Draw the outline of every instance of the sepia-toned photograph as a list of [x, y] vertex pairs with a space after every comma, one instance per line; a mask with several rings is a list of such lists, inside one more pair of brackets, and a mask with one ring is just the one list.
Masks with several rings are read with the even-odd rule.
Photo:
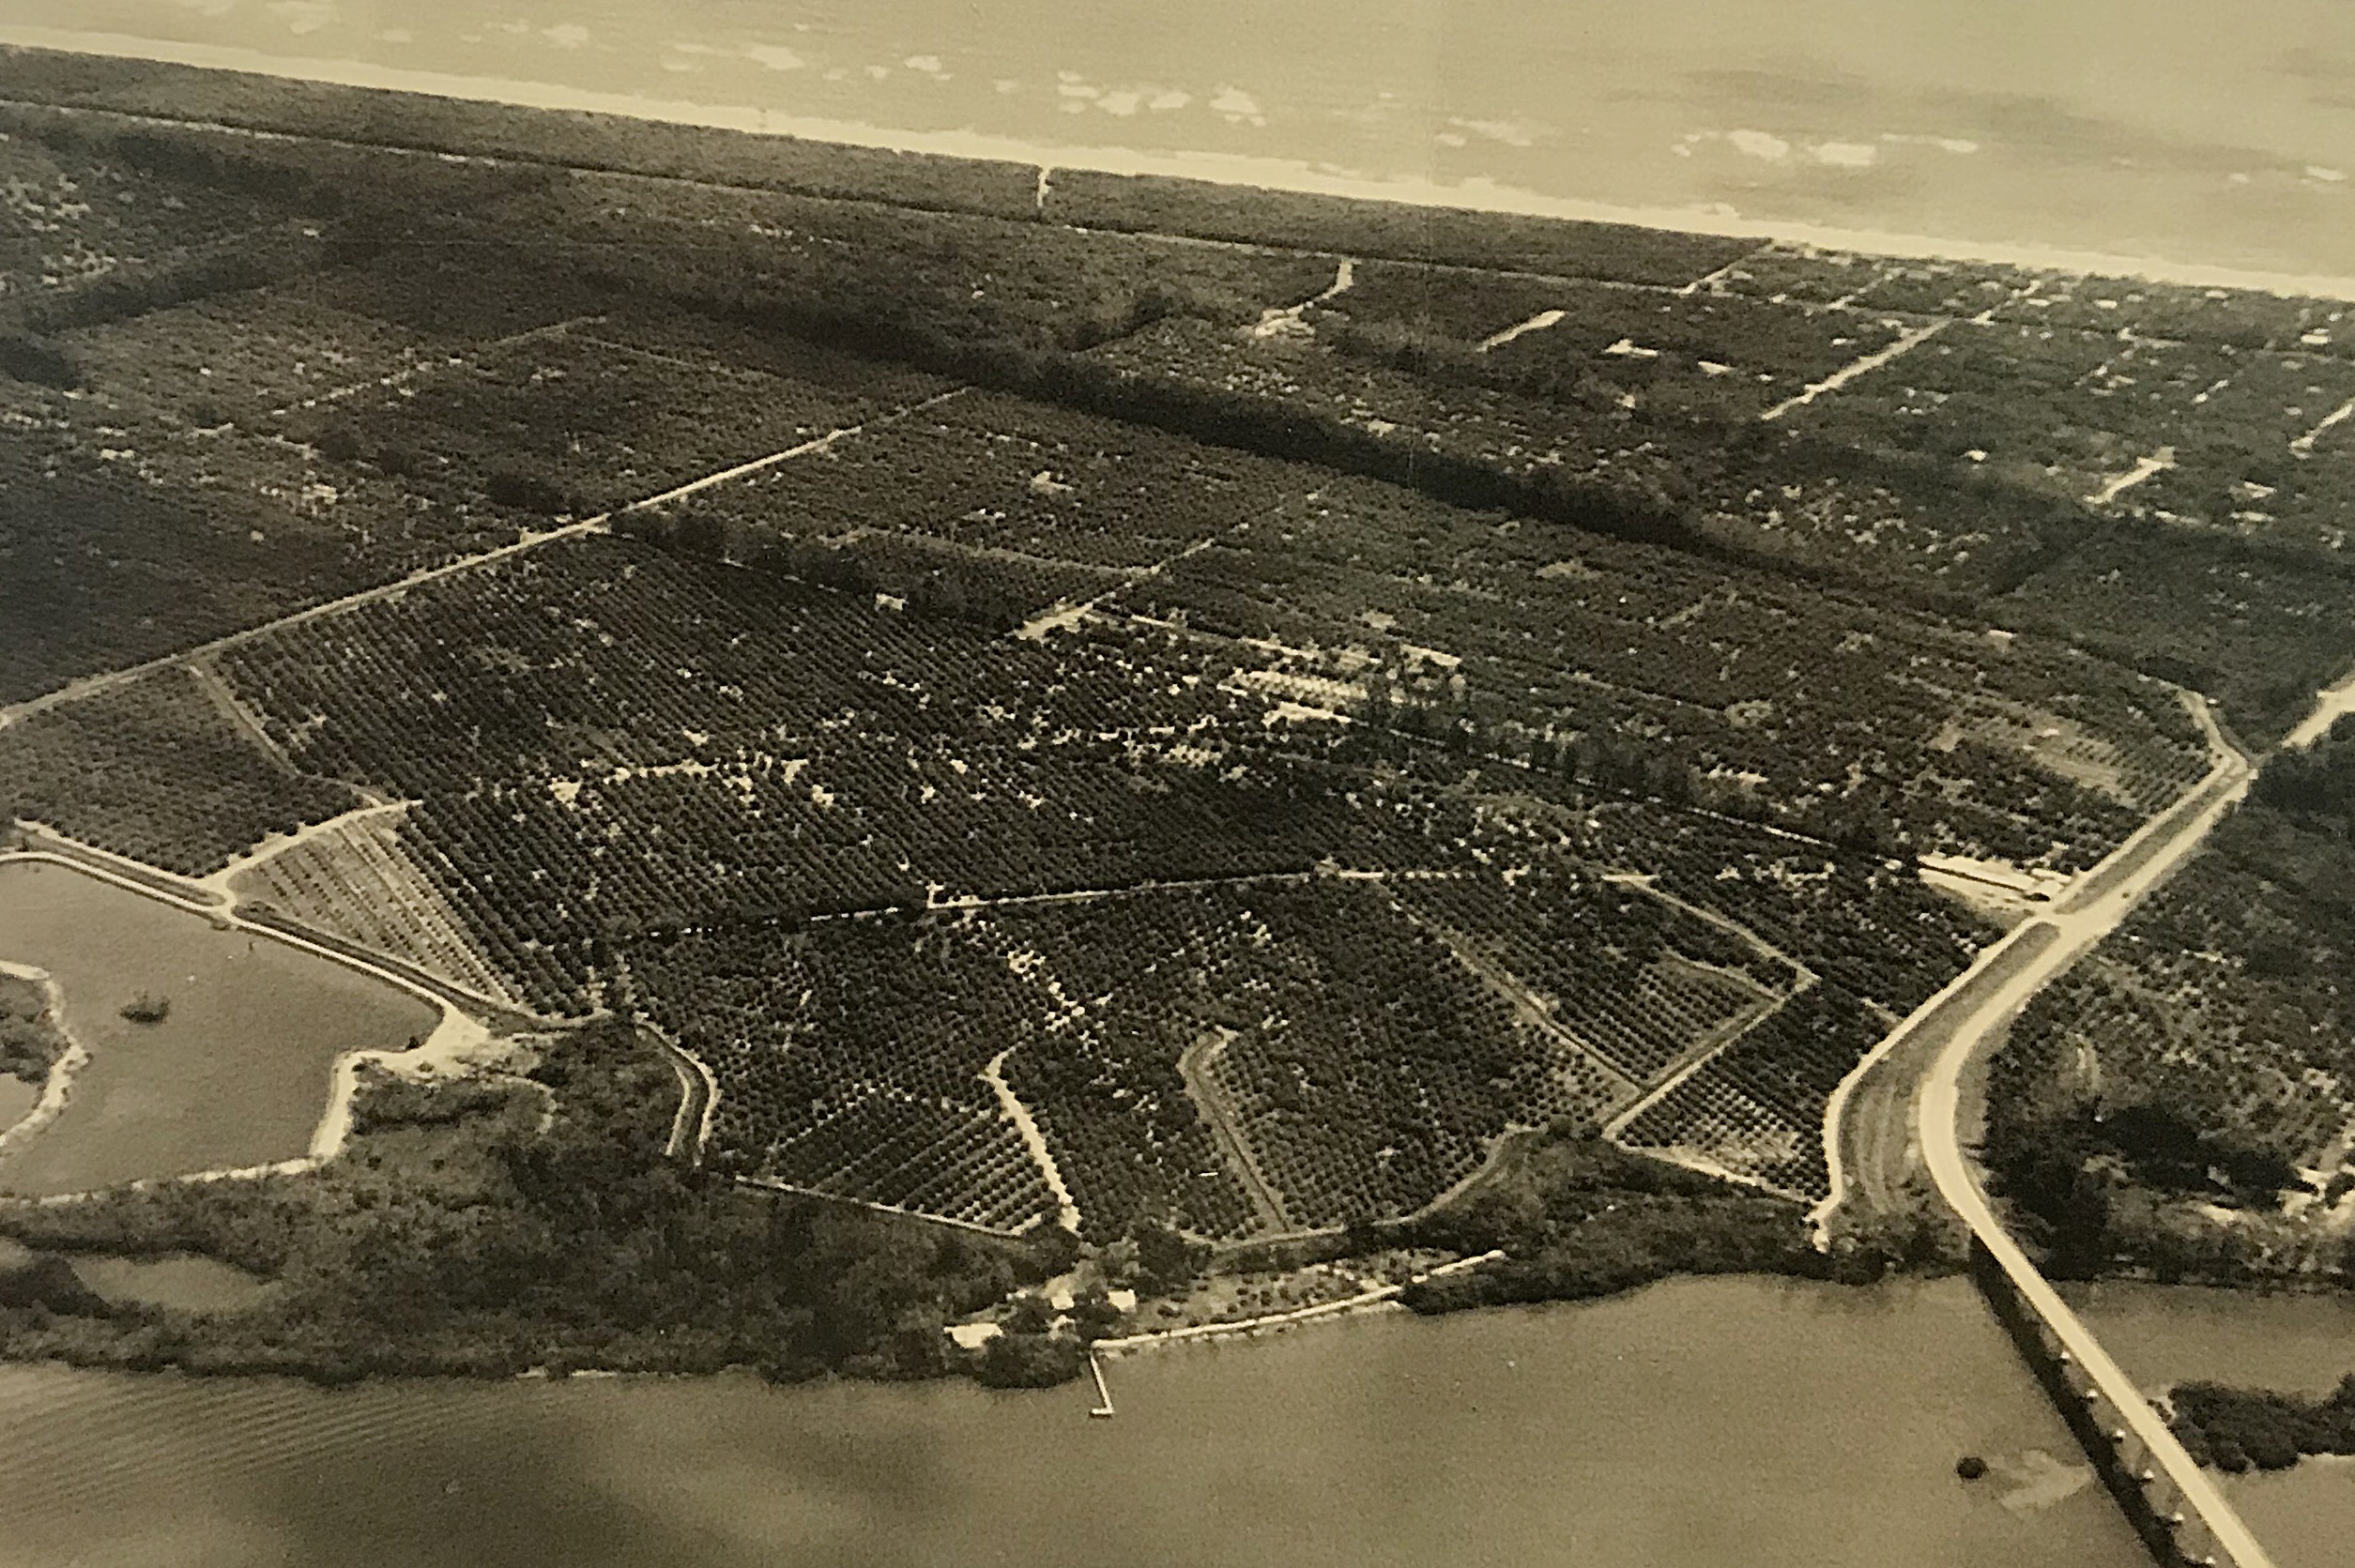
[[2348, 1568], [2355, 1519], [2355, 15], [2345, 0], [0, 0], [0, 1568]]

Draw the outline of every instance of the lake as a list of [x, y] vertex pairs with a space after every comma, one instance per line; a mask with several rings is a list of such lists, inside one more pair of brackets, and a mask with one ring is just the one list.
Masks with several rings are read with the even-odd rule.
[[[2143, 1568], [2148, 1560], [1965, 1281], [1854, 1289], [1766, 1278], [1677, 1281], [1601, 1303], [1423, 1318], [1384, 1314], [1252, 1343], [1147, 1352], [1108, 1363], [1118, 1418], [1089, 1421], [1092, 1389], [1000, 1394], [967, 1385], [766, 1387], [745, 1378], [390, 1383], [329, 1392], [289, 1383], [0, 1367], [0, 1566], [41, 1568], [69, 1560], [217, 1568], [500, 1568], [504, 1565], [883, 1568], [1017, 1564], [1025, 1568], [1425, 1568], [1434, 1564], [1652, 1568]], [[1996, 1473], [1967, 1485], [1952, 1473], [1960, 1454], [1987, 1455]]]
[[2132, 0], [1985, 0], [1975, 6], [1889, 6], [1863, 0], [1665, 0], [1613, 7], [1526, 4], [1526, 0], [1001, 0], [986, 7], [930, 0], [511, 0], [491, 11], [458, 0], [11, 0], [1, 38], [527, 101], [576, 104], [860, 140], [906, 141], [1068, 164], [1197, 168], [1216, 177], [1296, 185], [1352, 180], [1466, 201], [1574, 202], [1694, 224], [1737, 220], [1883, 236], [1929, 236], [1983, 253], [2025, 245], [2269, 272], [2355, 276], [2355, 8], [2331, 0], [2245, 0], [2231, 6], [2153, 6]]
[[[273, 939], [230, 929], [62, 864], [21, 860], [0, 863], [0, 958], [47, 969], [61, 986], [65, 1027], [90, 1055], [59, 1118], [0, 1158], [0, 1190], [35, 1195], [91, 1189], [139, 1178], [252, 1165], [303, 1155], [327, 1104], [332, 1062], [346, 1050], [400, 1048], [434, 1029], [439, 1011], [389, 984]], [[169, 1000], [169, 1015], [152, 1025], [128, 1022], [118, 1010], [144, 993]]]
[[[0, 1568], [84, 1561], [185, 1568], [504, 1568], [508, 1565], [910, 1568], [946, 1563], [1054, 1568], [1287, 1568], [1573, 1563], [1588, 1568], [2146, 1568], [2148, 1560], [1966, 1281], [1956, 1279], [1852, 1288], [1770, 1278], [1679, 1280], [1603, 1302], [1420, 1318], [1375, 1315], [1259, 1341], [1147, 1352], [1108, 1362], [1118, 1418], [1088, 1421], [1091, 1388], [1004, 1394], [960, 1383], [770, 1388], [748, 1378], [386, 1382], [330, 1392], [276, 1379], [209, 1379], [0, 1366]], [[2204, 1376], [2318, 1390], [2355, 1365], [2355, 1302], [2112, 1285], [2074, 1295], [2087, 1318], [2149, 1389]], [[2310, 1463], [2286, 1475], [2226, 1478], [2226, 1489], [2284, 1568], [2337, 1568], [2355, 1522], [2355, 1465]], [[1965, 1485], [1951, 1471], [1965, 1452], [1990, 1459], [1991, 1476]], [[252, 1286], [206, 1276], [201, 1289]]]

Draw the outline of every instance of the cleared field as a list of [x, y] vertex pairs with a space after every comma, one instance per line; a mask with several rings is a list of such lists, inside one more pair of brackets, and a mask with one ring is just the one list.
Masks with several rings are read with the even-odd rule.
[[[1964, 967], [1991, 934], [1919, 884], [1911, 858], [1933, 850], [2070, 872], [2098, 859], [2204, 767], [2205, 744], [2168, 680], [2204, 688], [2256, 735], [2355, 651], [2337, 568], [2355, 403], [2345, 313], [2327, 306], [1626, 230], [1271, 196], [1261, 207], [1178, 182], [926, 169], [945, 211], [872, 201], [872, 164], [831, 196], [94, 120], [79, 152], [0, 140], [0, 270], [23, 297], [69, 297], [0, 348], [0, 571], [30, 608], [0, 632], [6, 696], [261, 627], [218, 659], [229, 693], [167, 669], [0, 727], [0, 804], [154, 864], [196, 874], [372, 796], [408, 802], [257, 860], [236, 888], [287, 918], [499, 1001], [574, 1016], [605, 1007], [656, 1023], [717, 1076], [712, 1162], [737, 1176], [1010, 1231], [1069, 1213], [1097, 1241], [1165, 1222], [1209, 1240], [1414, 1212], [1478, 1170], [1507, 1133], [1564, 1118], [1617, 1124], [1626, 1142], [1801, 1196], [1819, 1191], [1824, 1097], [1876, 1038]], [[525, 549], [289, 625], [274, 617], [518, 540]], [[605, 532], [545, 527], [711, 480]], [[2251, 1119], [2269, 1105], [2252, 1051], [2225, 1074]], [[2087, 1025], [2107, 1041], [2144, 1015], [2123, 1003]]]
[[[1206, 1234], [1243, 1234], [1254, 1224], [1244, 1184], [1264, 1179], [1288, 1223], [1313, 1227], [1418, 1209], [1476, 1167], [1499, 1135], [1563, 1115], [1591, 1117], [1629, 1094], [1625, 1080], [1554, 1032], [1518, 1015], [1509, 998], [1398, 910], [1382, 884], [1302, 877], [1245, 887], [1147, 893], [1059, 910], [992, 915], [1040, 1004], [1017, 1035], [1007, 1075], [1036, 1111], [1090, 1224], [1111, 1235], [1162, 1200], [1135, 1160], [1140, 1141], [1167, 1142], [1152, 1167], [1171, 1171], [1179, 1150], [1209, 1186], [1186, 1193], [1182, 1216]], [[1206, 1035], [1224, 1041], [1200, 1066], [1248, 1161], [1240, 1170], [1186, 1094], [1179, 1061]]]
[[306, 295], [328, 292], [313, 285], [254, 290], [206, 299], [61, 335], [59, 344], [80, 367], [85, 380], [116, 397], [139, 399], [160, 414], [200, 429], [231, 421], [265, 429], [274, 412], [306, 401], [337, 397], [369, 386], [453, 362], [451, 345], [392, 323], [318, 302]]
[[2117, 333], [2124, 327], [2139, 337], [2246, 349], [2295, 348], [2301, 338], [2336, 313], [2325, 303], [2255, 292], [2157, 285], [2140, 280], [2090, 276], [2044, 279], [2039, 287], [1996, 308], [1996, 317], [2064, 329]]
[[2047, 283], [2045, 277], [2016, 268], [1984, 264], [1897, 259], [1776, 243], [1745, 254], [1730, 264], [1711, 282], [1712, 291], [1814, 304], [1841, 303], [1858, 310], [1900, 312], [1923, 317], [1966, 317], [1997, 309]]
[[1632, 1084], [1650, 1084], [1694, 1050], [1755, 1017], [1800, 977], [1745, 940], [1633, 885], [1541, 860], [1497, 875], [1481, 873], [1400, 885], [1409, 906], [1533, 990], [1552, 1018]]
[[1996, 464], [2047, 476], [2079, 495], [2098, 490], [2104, 475], [2122, 470], [2184, 434], [2206, 394], [2240, 370], [2226, 349], [2121, 340], [2114, 335], [2004, 322], [1959, 321], [1873, 374], [1789, 416], [1798, 427], [1818, 437], [1903, 451]]
[[[1894, 830], [1892, 844], [1930, 850], [1955, 842], [2026, 862], [2091, 863], [2140, 820], [2132, 804], [2204, 752], [2174, 695], [2154, 682], [2103, 670], [2050, 646], [1996, 647], [1954, 626], [1847, 599], [1802, 592], [1765, 575], [1523, 520], [1510, 524], [1369, 482], [1334, 480], [1294, 505], [1123, 589], [1108, 605], [1230, 640], [1277, 673], [1342, 682], [1359, 694], [1348, 707], [1389, 729], [1562, 771], [1754, 813], [1786, 827], [1837, 839], [1867, 817]], [[2101, 753], [2109, 770], [2092, 770], [2057, 743], [2072, 735]], [[1820, 747], [1789, 744], [1800, 732], [1821, 738]]]
[[1877, 1019], [1837, 985], [1823, 985], [1804, 994], [1751, 1031], [1619, 1131], [1619, 1142], [1632, 1149], [1659, 1152], [1811, 1202], [1825, 1195], [1828, 1186], [1822, 1142], [1823, 1109], [1831, 1091], [1885, 1031]]
[[1163, 636], [1108, 628], [1047, 643], [1008, 641], [955, 616], [926, 617], [777, 576], [694, 562], [613, 540], [582, 539], [237, 647], [223, 665], [301, 767], [422, 802], [411, 818], [417, 857], [501, 968], [542, 1003], [586, 997], [595, 942], [731, 920], [779, 920], [942, 897], [984, 897], [1298, 868], [1388, 842], [1397, 830], [1344, 799], [1314, 756], [1281, 751], [1266, 722], [1269, 701], [1231, 685], [1231, 663]]
[[1694, 296], [1589, 287], [1565, 290], [1553, 306], [1566, 313], [1554, 326], [1524, 334], [1491, 352], [1495, 376], [1537, 395], [1559, 400], [1596, 383], [1663, 409], [1708, 408], [1734, 418], [1754, 417], [1899, 340], [1910, 324], [1905, 319], [1858, 309], [1825, 309], [1705, 292]]
[[430, 492], [493, 501], [532, 511], [586, 516], [605, 511], [860, 421], [879, 408], [859, 387], [836, 387], [697, 361], [571, 334], [554, 334], [489, 350], [444, 374], [294, 417], [290, 431], [311, 444], [351, 451]]
[[699, 297], [859, 336], [900, 335], [928, 344], [1018, 344], [1030, 350], [1080, 348], [1116, 336], [1172, 308], [1235, 325], [1313, 296], [1331, 281], [1336, 264], [1328, 257], [1199, 245], [1161, 236], [1079, 231], [1034, 221], [641, 179], [583, 171], [549, 190], [530, 192], [512, 205], [513, 221], [546, 236], [557, 264], [625, 292]]
[[13, 133], [0, 138], [0, 275], [31, 289], [54, 289], [99, 278], [118, 268], [159, 261], [179, 251], [236, 236], [268, 222], [275, 208], [252, 196], [204, 188], [73, 144], [75, 138]]

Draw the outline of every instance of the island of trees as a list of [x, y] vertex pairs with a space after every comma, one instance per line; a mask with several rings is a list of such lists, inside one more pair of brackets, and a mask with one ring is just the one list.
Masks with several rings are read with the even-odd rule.
[[2250, 1469], [2283, 1469], [2294, 1466], [2301, 1456], [2316, 1454], [2355, 1455], [2355, 1374], [2349, 1374], [2329, 1393], [2317, 1397], [2198, 1382], [2179, 1384], [2171, 1391], [2172, 1426], [2194, 1459], [2232, 1474]]

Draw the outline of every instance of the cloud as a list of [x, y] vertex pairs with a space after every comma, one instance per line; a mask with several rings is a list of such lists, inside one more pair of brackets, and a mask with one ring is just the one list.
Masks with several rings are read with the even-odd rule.
[[[529, 22], [523, 19], [512, 19], [498, 24], [499, 30], [505, 33], [515, 36], [523, 36], [531, 30]], [[273, 9], [283, 9], [283, 7], [273, 6]]]
[[1127, 117], [1135, 114], [1143, 103], [1142, 96], [1139, 91], [1124, 89], [1102, 95], [1097, 103], [1098, 107], [1120, 117]]
[[383, 29], [375, 35], [379, 41], [399, 45], [414, 42], [414, 37], [409, 29], [395, 27]]
[[2303, 172], [2307, 178], [2327, 183], [2338, 183], [2346, 180], [2347, 176], [2345, 172], [2334, 168], [2316, 165], [2306, 165]]
[[1812, 150], [1815, 161], [1827, 166], [1858, 169], [1871, 167], [1877, 160], [1877, 149], [1869, 144], [1828, 142], [1814, 146]]
[[1882, 142], [1893, 145], [1912, 145], [1936, 147], [1950, 154], [1968, 155], [1980, 151], [1980, 143], [1968, 139], [1947, 136], [1898, 133], [1883, 133], [1880, 138]]
[[335, 19], [335, 8], [331, 0], [277, 0], [267, 8], [271, 14], [286, 22], [291, 31], [297, 34], [307, 34], [323, 28]]
[[1190, 94], [1181, 89], [1167, 89], [1156, 92], [1150, 100], [1148, 106], [1153, 112], [1168, 112], [1185, 108], [1193, 100]]
[[569, 50], [582, 48], [591, 37], [589, 29], [579, 23], [560, 23], [543, 29], [542, 36], [557, 47]]
[[1019, 91], [1022, 84], [1017, 80], [1002, 78], [994, 80], [992, 85], [997, 93], [1009, 95]]
[[1537, 137], [1545, 133], [1544, 129], [1525, 122], [1458, 118], [1451, 118], [1447, 123], [1452, 127], [1507, 145], [1525, 148], [1533, 145]]
[[743, 53], [746, 57], [772, 70], [788, 71], [804, 69], [806, 62], [794, 51], [780, 45], [755, 44], [744, 47]]
[[1751, 129], [1736, 129], [1726, 134], [1727, 142], [1743, 155], [1767, 161], [1779, 162], [1788, 158], [1792, 146], [1787, 141], [1766, 132]]
[[1208, 106], [1232, 123], [1248, 122], [1262, 127], [1266, 123], [1263, 113], [1254, 99], [1238, 88], [1222, 85]]
[[237, 0], [176, 0], [176, 4], [183, 8], [206, 17], [221, 17], [236, 8]]
[[871, 79], [879, 82], [886, 79], [891, 73], [892, 68], [884, 65], [871, 64], [864, 68], [866, 75]]
[[908, 69], [925, 74], [936, 77], [945, 76], [943, 64], [940, 57], [933, 55], [910, 55], [902, 62]]

